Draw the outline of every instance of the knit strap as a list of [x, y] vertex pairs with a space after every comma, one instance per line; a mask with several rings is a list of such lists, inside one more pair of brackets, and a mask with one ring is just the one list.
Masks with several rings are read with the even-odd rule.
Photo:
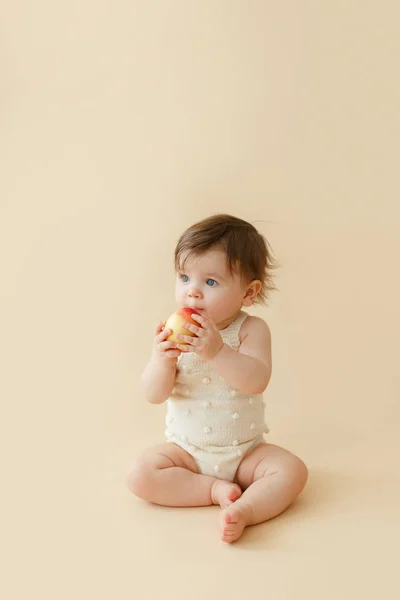
[[240, 329], [243, 323], [248, 316], [247, 312], [241, 311], [238, 316], [226, 329], [220, 331], [223, 341], [233, 348], [237, 350], [240, 344], [239, 335]]

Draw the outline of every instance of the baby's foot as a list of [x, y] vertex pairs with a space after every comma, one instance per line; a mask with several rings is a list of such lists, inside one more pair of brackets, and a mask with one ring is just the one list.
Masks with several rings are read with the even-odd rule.
[[211, 497], [213, 504], [219, 504], [223, 508], [230, 506], [234, 502], [242, 495], [242, 489], [237, 485], [221, 479], [217, 479], [212, 487], [211, 493]]
[[228, 543], [233, 542], [240, 538], [247, 523], [247, 513], [245, 509], [240, 507], [240, 503], [238, 503], [221, 510], [218, 516], [218, 524], [221, 534], [221, 540]]

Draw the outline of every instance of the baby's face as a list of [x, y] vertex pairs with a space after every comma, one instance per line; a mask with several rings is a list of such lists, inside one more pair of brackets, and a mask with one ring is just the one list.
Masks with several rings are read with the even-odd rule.
[[193, 255], [189, 256], [184, 270], [177, 272], [176, 278], [175, 295], [178, 307], [187, 307], [205, 310], [206, 313], [217, 326], [226, 327], [226, 322], [235, 317], [237, 313], [242, 307], [247, 287], [241, 280], [239, 275], [230, 273], [228, 268], [226, 254], [221, 250], [215, 249], [200, 255]]

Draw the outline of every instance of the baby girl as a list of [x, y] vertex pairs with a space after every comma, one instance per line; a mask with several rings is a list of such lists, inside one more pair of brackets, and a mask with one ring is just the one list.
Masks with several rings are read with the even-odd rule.
[[219, 505], [218, 526], [223, 542], [233, 542], [241, 536], [245, 527], [269, 520], [284, 511], [302, 491], [307, 481], [308, 472], [304, 463], [289, 451], [265, 441], [268, 428], [264, 418], [265, 408], [263, 394], [270, 380], [272, 367], [270, 330], [264, 319], [247, 314], [242, 308], [265, 303], [272, 286], [272, 271], [275, 265], [268, 242], [249, 222], [224, 214], [207, 218], [193, 225], [181, 235], [175, 250], [176, 300], [178, 306], [196, 309], [191, 318], [199, 325], [187, 323], [183, 326], [194, 336], [178, 335], [178, 343], [167, 340], [173, 331], [165, 329], [165, 322], [159, 323], [156, 329], [152, 356], [142, 375], [143, 396], [152, 404], [167, 403], [165, 443], [148, 449], [137, 459], [128, 475], [127, 484], [133, 494], [152, 503], [173, 507], [186, 507]]

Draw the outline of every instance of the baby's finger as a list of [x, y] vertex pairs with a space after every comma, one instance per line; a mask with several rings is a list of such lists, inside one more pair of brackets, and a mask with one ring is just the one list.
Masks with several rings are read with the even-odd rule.
[[172, 358], [179, 357], [181, 353], [182, 352], [178, 349], [171, 349], [173, 350], [168, 350], [164, 353], [170, 358]]
[[188, 344], [192, 344], [193, 346], [197, 346], [200, 342], [201, 341], [197, 338], [191, 337], [192, 336], [187, 336], [180, 334], [178, 334], [177, 337], [181, 342], [187, 342]]
[[209, 325], [209, 318], [204, 315], [191, 314], [191, 318], [199, 323], [200, 323], [201, 327], [206, 329]]
[[177, 344], [174, 342], [162, 341], [158, 346], [159, 350], [163, 352], [173, 349], [175, 350], [177, 348]]
[[155, 335], [159, 334], [164, 328], [166, 322], [164, 321], [162, 321], [158, 323], [154, 331]]
[[171, 335], [172, 331], [168, 329], [166, 329], [162, 331], [156, 336], [156, 342], [159, 343], [163, 342], [164, 341]]
[[184, 326], [184, 328], [194, 333], [199, 337], [206, 335], [206, 334], [202, 327], [199, 327], [195, 325], [189, 323], [185, 323]]
[[194, 352], [195, 348], [189, 344], [178, 344], [177, 347], [181, 352]]

